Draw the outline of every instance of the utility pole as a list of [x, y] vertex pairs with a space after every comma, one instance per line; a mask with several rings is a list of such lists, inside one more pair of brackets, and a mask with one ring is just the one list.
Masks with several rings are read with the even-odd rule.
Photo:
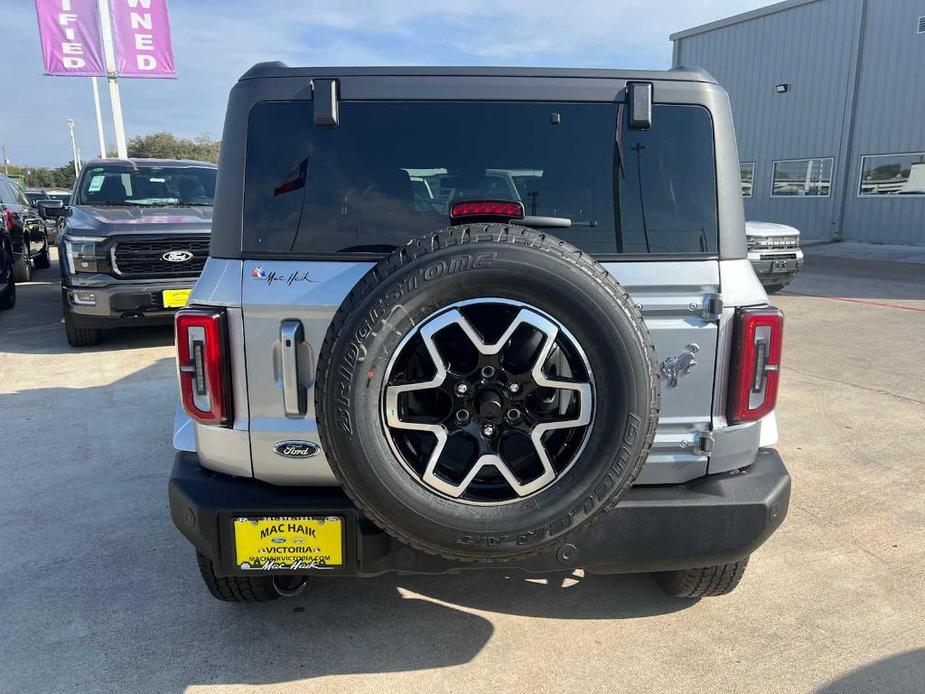
[[78, 156], [74, 132], [74, 121], [71, 117], [66, 120], [67, 125], [68, 125], [71, 143], [75, 177], [79, 174], [79, 169]]
[[99, 95], [97, 79], [95, 76], [91, 76], [93, 98], [95, 110], [97, 129], [99, 141], [99, 156], [102, 160], [106, 158], [106, 150]]
[[117, 152], [117, 157], [127, 159], [127, 150], [120, 94], [118, 83], [109, 4], [109, 0], [98, 0], [102, 39], [106, 66], [108, 83], [114, 124]]
[[6, 148], [5, 143], [4, 145], [0, 145], [0, 149], [2, 149], [3, 162], [4, 166], [5, 174], [9, 176], [9, 160], [7, 159]]

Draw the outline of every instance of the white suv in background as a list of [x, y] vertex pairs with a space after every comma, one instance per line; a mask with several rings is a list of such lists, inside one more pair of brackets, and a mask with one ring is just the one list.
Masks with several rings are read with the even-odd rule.
[[767, 292], [771, 293], [781, 290], [794, 279], [802, 267], [805, 256], [800, 248], [800, 231], [794, 227], [770, 222], [746, 221], [746, 229], [748, 257], [759, 279]]

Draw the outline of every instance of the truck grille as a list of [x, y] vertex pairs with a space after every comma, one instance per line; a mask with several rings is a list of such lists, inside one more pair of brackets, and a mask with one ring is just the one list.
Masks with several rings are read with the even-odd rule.
[[750, 237], [748, 240], [748, 246], [749, 250], [769, 250], [799, 248], [799, 237], [793, 237]]
[[[179, 236], [156, 239], [132, 239], [119, 241], [113, 247], [112, 252], [113, 270], [118, 276], [127, 278], [194, 277], [201, 273], [209, 253], [209, 236]], [[179, 262], [169, 262], [164, 258], [165, 254], [184, 251], [192, 253], [192, 257], [187, 260]]]

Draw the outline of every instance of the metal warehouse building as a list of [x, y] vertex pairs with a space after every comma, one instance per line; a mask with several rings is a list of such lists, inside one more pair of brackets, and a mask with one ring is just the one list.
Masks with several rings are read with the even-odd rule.
[[882, 243], [925, 244], [925, 0], [790, 0], [671, 35], [674, 65], [701, 66], [714, 75], [730, 94], [738, 139], [747, 219], [791, 224], [802, 230], [805, 239], [842, 239]]

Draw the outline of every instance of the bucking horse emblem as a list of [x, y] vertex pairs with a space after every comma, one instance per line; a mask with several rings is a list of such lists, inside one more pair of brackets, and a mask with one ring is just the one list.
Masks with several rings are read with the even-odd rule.
[[679, 378], [689, 373], [692, 368], [698, 364], [694, 356], [699, 351], [699, 347], [696, 343], [691, 343], [677, 356], [668, 357], [659, 364], [659, 375], [660, 379], [666, 382], [667, 387], [672, 388], [677, 386]]

